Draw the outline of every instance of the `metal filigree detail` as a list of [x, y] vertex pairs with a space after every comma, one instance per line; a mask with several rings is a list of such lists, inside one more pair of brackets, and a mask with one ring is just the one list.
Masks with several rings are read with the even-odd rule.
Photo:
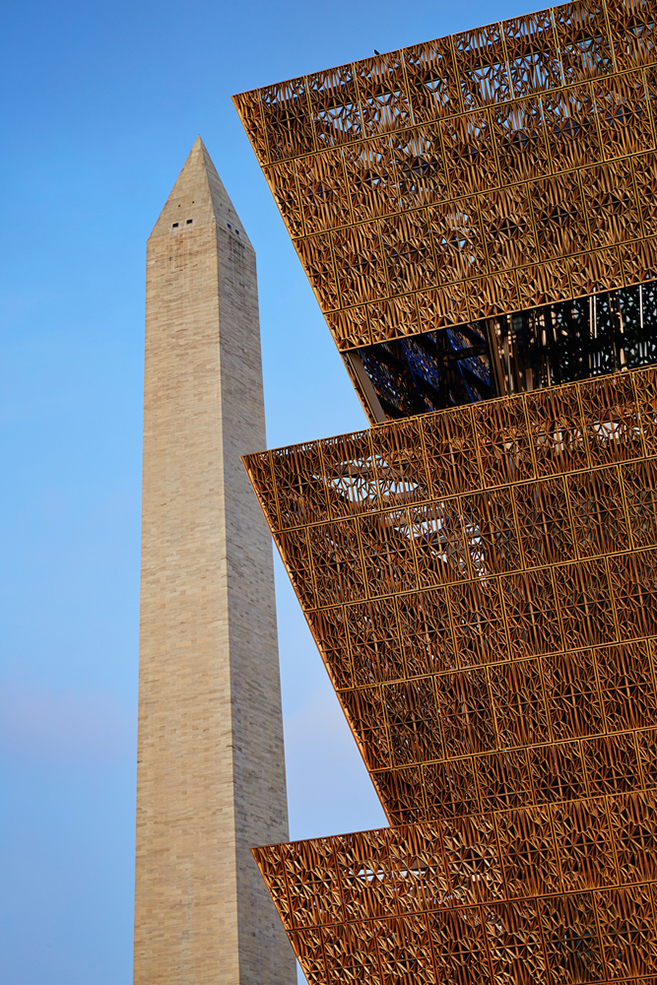
[[[398, 319], [386, 303], [403, 297], [413, 309], [432, 304], [435, 292], [447, 292], [444, 315], [448, 324], [462, 324], [482, 316], [524, 310], [528, 283], [540, 280], [542, 293], [563, 300], [655, 279], [653, 189], [655, 181], [655, 12], [653, 3], [637, 0], [579, 1], [236, 96], [236, 106], [339, 348], [343, 350], [423, 331], [414, 314]], [[368, 340], [361, 326], [373, 325]]]

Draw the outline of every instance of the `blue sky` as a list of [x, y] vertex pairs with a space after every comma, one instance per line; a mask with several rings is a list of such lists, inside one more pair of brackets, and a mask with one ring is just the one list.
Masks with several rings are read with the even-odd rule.
[[[383, 0], [192, 2], [11, 2], [3, 6], [2, 219], [0, 278], [0, 942], [2, 985], [127, 985], [131, 982], [140, 510], [141, 428], [145, 241], [197, 135], [201, 133], [258, 255], [268, 441], [275, 446], [363, 427], [365, 421], [230, 101], [230, 94], [527, 11], [519, 0], [402, 3]], [[277, 585], [291, 830], [296, 838], [377, 826], [384, 819], [279, 563]]]

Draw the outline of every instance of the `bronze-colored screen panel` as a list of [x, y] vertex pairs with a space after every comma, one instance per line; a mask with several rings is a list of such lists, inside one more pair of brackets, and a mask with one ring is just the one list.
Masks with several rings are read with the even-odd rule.
[[547, 982], [548, 964], [541, 945], [542, 941], [539, 907], [532, 901], [524, 901], [520, 903], [512, 903], [508, 902], [496, 904], [491, 908], [495, 916], [495, 923], [488, 924], [489, 942], [493, 980], [513, 975], [517, 980], [526, 974], [532, 977], [528, 980], [540, 983]]
[[602, 80], [598, 80], [592, 85], [601, 140], [606, 159], [620, 158], [630, 154], [638, 154], [655, 147], [654, 136], [646, 99], [646, 83], [642, 72], [635, 72]]
[[[654, 974], [656, 947], [654, 901], [655, 844], [654, 837], [655, 796], [589, 798], [572, 805], [496, 812], [254, 850], [254, 854], [281, 915], [285, 914], [288, 899], [299, 900], [297, 931], [289, 935], [309, 980], [345, 980], [353, 973], [380, 981], [402, 976], [411, 961], [414, 981], [439, 982], [447, 975], [458, 980], [464, 970], [481, 982], [512, 981], [567, 981], [584, 960], [589, 982], [599, 983]], [[284, 886], [270, 876], [284, 863], [288, 884]], [[628, 849], [642, 865], [627, 865]], [[337, 909], [333, 901], [337, 897], [344, 902]], [[529, 967], [532, 979], [523, 976]]]
[[369, 345], [372, 341], [370, 330], [368, 309], [366, 305], [361, 305], [345, 310], [337, 310], [327, 314], [326, 319], [339, 349], [346, 349], [350, 347], [351, 341], [356, 338], [360, 339], [360, 345]]
[[502, 104], [491, 109], [491, 115], [496, 151], [500, 172], [508, 182], [517, 182], [538, 177], [550, 171], [547, 131], [544, 122], [541, 100], [535, 97], [524, 99]]
[[[378, 305], [393, 294], [413, 294], [459, 282], [474, 303], [447, 306], [454, 325], [495, 312], [505, 314], [534, 304], [642, 283], [656, 276], [655, 258], [645, 239], [656, 233], [651, 176], [655, 146], [655, 14], [652, 3], [629, 0], [581, 0], [237, 96], [236, 104], [262, 167], [281, 161], [295, 162], [296, 178], [286, 188], [283, 175], [270, 169], [268, 177], [291, 236], [300, 240], [328, 227], [339, 231], [337, 278], [345, 285], [335, 305], [331, 268], [315, 263], [310, 247], [298, 252], [326, 316], [366, 301]], [[429, 213], [429, 227], [414, 248], [414, 276], [385, 276], [384, 263], [374, 248], [367, 288], [351, 290], [346, 279], [352, 258], [363, 271], [363, 234], [369, 245], [369, 231], [359, 225], [385, 216], [388, 241], [407, 238], [405, 229], [418, 209], [437, 204], [460, 219], [447, 235], [440, 213]], [[513, 202], [494, 224], [480, 227], [490, 260], [469, 251], [469, 233], [459, 248], [461, 260], [455, 265], [453, 253], [462, 226], [499, 211], [500, 196]], [[362, 345], [361, 324], [326, 317], [337, 344], [345, 351]], [[626, 260], [585, 254], [630, 242]], [[374, 341], [396, 337], [382, 309]], [[434, 250], [433, 264], [417, 263], [418, 252]], [[513, 271], [513, 278], [502, 284], [496, 280], [499, 269]], [[409, 320], [406, 335], [428, 330]], [[570, 279], [565, 258], [579, 254]]]
[[313, 121], [309, 109], [309, 102], [304, 79], [295, 79], [279, 85], [266, 87], [260, 90], [260, 109], [266, 132], [269, 150], [269, 157], [272, 162], [298, 156], [315, 150]]
[[[304, 158], [294, 163], [299, 196], [302, 207], [305, 233], [309, 235], [326, 229], [350, 224], [352, 219], [347, 190], [347, 180], [342, 156], [338, 150], [328, 150], [311, 157]], [[283, 179], [290, 180], [286, 173]]]
[[471, 559], [473, 571], [480, 571], [485, 567], [491, 574], [516, 570], [521, 566], [521, 550], [517, 526], [514, 520], [513, 497], [511, 490], [501, 489], [461, 498], [462, 514], [462, 521], [467, 530], [477, 529], [477, 559]]
[[638, 201], [641, 205], [642, 211], [643, 229], [646, 237], [653, 236], [657, 231], [657, 207], [654, 201], [654, 196], [651, 191], [657, 178], [657, 159], [655, 154], [647, 154], [636, 158], [631, 162], [636, 184]]
[[438, 205], [428, 211], [428, 219], [435, 251], [436, 273], [435, 281], [444, 284], [486, 272], [486, 262], [485, 241], [480, 221], [478, 200], [474, 199], [464, 199], [456, 203]]
[[307, 77], [306, 85], [315, 122], [315, 131], [318, 150], [325, 147], [334, 146], [360, 138], [363, 134], [363, 123], [353, 66], [346, 65]]
[[389, 53], [355, 63], [354, 67], [365, 131], [374, 134], [378, 132], [403, 129], [413, 124], [403, 64], [403, 53], [399, 51]]
[[641, 218], [642, 210], [635, 190], [631, 161], [619, 161], [589, 169], [583, 174], [583, 193], [587, 211], [592, 245], [596, 248], [609, 246], [622, 241], [635, 238], [637, 229], [641, 228]]
[[642, 462], [623, 470], [623, 486], [634, 547], [651, 546], [657, 544], [657, 477], [653, 462]]
[[[389, 423], [364, 432], [248, 457], [246, 467], [364, 760], [392, 828], [254, 850], [258, 862], [310, 985], [369, 980], [374, 984], [619, 982], [654, 985], [657, 974], [657, 381], [653, 344], [642, 319], [652, 311], [657, 273], [655, 4], [650, 0], [579, 1], [244, 94], [235, 101], [338, 346], [355, 380], [385, 349], [390, 386], [401, 386], [400, 353], [415, 367], [449, 338], [461, 373], [479, 371], [490, 332], [487, 389], [475, 391], [481, 402]], [[510, 361], [504, 346], [521, 347], [530, 330], [546, 332], [541, 365]], [[427, 369], [427, 401], [408, 413], [443, 406]]]
[[565, 982], [571, 977], [573, 968], [579, 971], [585, 960], [589, 981], [598, 982], [607, 980], [597, 922], [594, 901], [591, 893], [582, 893], [577, 895], [571, 894], [557, 897], [553, 906], [542, 906], [542, 927], [546, 959], [553, 979], [559, 982]]
[[528, 479], [532, 477], [534, 469], [530, 435], [524, 403], [511, 399], [473, 408], [473, 413], [478, 442], [484, 488], [505, 484], [510, 481]]
[[596, 292], [599, 283], [608, 283], [615, 288], [622, 286], [622, 276], [621, 265], [617, 249], [607, 249], [578, 255], [569, 261], [570, 279], [574, 294], [580, 291]]
[[529, 205], [526, 187], [519, 185], [493, 192], [481, 199], [479, 212], [483, 226], [486, 231], [486, 243], [489, 268], [493, 272], [512, 268], [521, 264], [528, 255], [535, 255], [537, 251], [537, 241]]
[[296, 241], [296, 247], [316, 296], [323, 309], [329, 311], [340, 307], [341, 293], [338, 286], [331, 248], [331, 240], [329, 234], [325, 233]]
[[654, 646], [649, 643], [622, 647], [608, 647], [598, 652], [596, 661], [608, 729], [615, 730], [623, 723], [632, 728], [649, 728], [654, 721], [657, 710], [657, 700], [654, 681], [654, 658], [651, 659]]
[[529, 809], [504, 810], [496, 815], [496, 825], [503, 865], [507, 893], [510, 898], [520, 898], [535, 894], [560, 892], [561, 886], [561, 876], [558, 851], [555, 843], [549, 807]]
[[395, 157], [390, 136], [376, 141], [351, 144], [341, 152], [353, 218], [356, 223], [375, 217], [400, 211], [400, 190]]
[[574, 168], [589, 165], [603, 159], [603, 153], [595, 111], [595, 105], [592, 87], [587, 84], [554, 91], [543, 97], [541, 101], [546, 126], [549, 150], [553, 174], [560, 174]]
[[558, 572], [550, 568], [541, 568], [522, 575], [510, 575], [499, 580], [509, 638], [509, 654], [512, 659], [548, 653], [556, 653], [562, 649], [562, 631], [557, 609], [556, 595], [554, 585]]
[[[378, 342], [392, 340], [408, 334], [414, 327], [418, 327], [417, 295], [399, 296], [364, 307], [368, 318], [372, 339]], [[421, 263], [426, 257], [428, 269], [433, 269], [433, 260], [430, 241], [418, 248], [417, 240], [401, 242], [402, 252], [397, 257], [394, 245], [395, 241], [399, 241], [399, 234], [403, 235], [403, 230], [392, 229], [390, 237], [386, 235], [389, 231], [383, 223], [383, 241], [388, 260], [392, 260], [392, 268], [390, 272], [391, 284], [406, 277], [411, 281], [416, 281], [420, 275], [420, 267], [415, 268], [412, 262], [416, 259]], [[420, 213], [414, 216], [415, 223], [409, 224], [411, 226], [419, 222], [424, 225], [424, 214]]]
[[[604, 734], [609, 723], [605, 720], [597, 673], [600, 659], [604, 659], [604, 651], [578, 651], [577, 653], [559, 654], [543, 661], [542, 667], [552, 734], [555, 741]], [[614, 724], [620, 729], [626, 724], [619, 719]]]
[[375, 297], [385, 297], [390, 293], [387, 279], [379, 224], [375, 221], [356, 227], [351, 231], [336, 231], [332, 238], [339, 295], [343, 306], [371, 300]]
[[585, 890], [615, 884], [617, 877], [616, 866], [606, 804], [602, 801], [589, 801], [555, 806], [551, 812], [556, 840], [558, 844], [563, 878], [573, 890], [581, 889]]
[[[649, 735], [655, 706], [653, 642], [657, 636], [657, 507], [653, 428], [655, 369], [643, 369], [381, 426], [373, 430], [247, 458], [250, 473], [348, 719], [392, 821], [452, 814], [512, 798], [512, 803], [568, 802], [592, 792], [621, 793], [657, 783]], [[514, 752], [514, 766], [499, 756]], [[419, 802], [409, 796], [409, 775]]]
[[620, 485], [618, 470], [605, 468], [591, 473], [579, 473], [567, 478], [567, 498], [569, 502], [578, 554], [580, 558], [613, 552], [628, 543], [628, 531]]
[[563, 84], [560, 56], [550, 11], [546, 10], [502, 22], [509, 72], [515, 98], [519, 98], [526, 94], [557, 88]]
[[492, 120], [488, 110], [484, 109], [458, 117], [450, 118], [441, 126], [447, 172], [453, 197], [457, 198], [465, 194], [471, 194], [483, 188], [494, 188], [501, 184], [495, 152]]
[[444, 589], [437, 589], [420, 595], [400, 596], [396, 599], [400, 631], [407, 673], [410, 678], [446, 671], [456, 670], [457, 665], [456, 648], [446, 593]]
[[440, 126], [433, 124], [406, 130], [395, 133], [391, 136], [391, 145], [394, 162], [394, 170], [396, 182], [396, 200], [401, 211], [424, 205], [443, 201], [449, 197], [447, 174], [443, 152], [443, 145]]
[[626, 2], [610, 4], [607, 11], [608, 21], [618, 69], [630, 68], [653, 60], [657, 38], [656, 13], [654, 5], [640, 0], [626, 0]]
[[502, 38], [502, 24], [496, 23], [452, 36], [452, 43], [460, 77], [463, 108], [478, 106], [489, 102], [502, 102], [511, 98], [511, 85], [506, 61], [504, 44]]
[[553, 12], [565, 83], [611, 72], [615, 69], [614, 54], [606, 18], [606, 5], [603, 0], [577, 0], [577, 2], [555, 7]]
[[529, 189], [534, 219], [536, 225], [539, 255], [546, 261], [589, 249], [589, 239], [580, 186], [577, 173], [573, 172], [559, 178], [548, 178], [533, 182]]
[[508, 270], [499, 272], [488, 278], [478, 278], [469, 282], [467, 286], [471, 296], [469, 305], [472, 318], [478, 320], [503, 315], [509, 305], [517, 310], [519, 306], [517, 297], [515, 272]]
[[396, 222], [381, 220], [380, 231], [390, 291], [391, 295], [407, 294], [429, 284], [436, 283], [435, 265], [429, 223], [429, 215], [423, 210], [401, 216]]
[[435, 41], [407, 48], [403, 50], [408, 90], [414, 117], [416, 123], [428, 122], [442, 116], [452, 113], [455, 106], [461, 108], [458, 74], [453, 60], [452, 47], [449, 38], [442, 38]]
[[481, 806], [482, 810], [504, 810], [514, 807], [519, 807], [532, 802], [532, 786], [526, 750], [506, 750], [502, 752], [478, 757], [477, 766]]
[[377, 508], [385, 502], [378, 494], [378, 479], [373, 460], [370, 436], [369, 432], [363, 432], [358, 434], [338, 436], [323, 443], [321, 451], [323, 470], [327, 491], [331, 501], [331, 514], [335, 519]]
[[304, 194], [304, 205], [300, 204], [302, 200], [297, 183], [295, 161], [285, 161], [263, 169], [264, 173], [273, 196], [288, 228], [295, 238], [301, 237], [306, 229], [313, 232], [312, 221], [307, 221], [304, 227], [304, 211], [308, 216], [308, 195]]
[[[525, 564], [530, 567], [539, 566], [560, 560], [564, 561], [576, 558], [575, 536], [571, 523], [569, 504], [563, 478], [555, 478], [537, 483], [521, 484], [513, 490], [518, 519], [519, 532]], [[540, 594], [544, 598], [547, 584]]]
[[423, 452], [421, 421], [408, 420], [403, 428], [393, 431], [384, 428], [375, 430], [371, 434], [373, 456], [378, 465], [377, 472], [379, 487], [382, 501], [391, 505], [412, 503], [430, 498], [428, 473]]
[[525, 267], [516, 271], [518, 287], [518, 298], [520, 306], [525, 309], [529, 306], [547, 304], [566, 300], [571, 297], [571, 291], [569, 275], [569, 265], [566, 259], [534, 266]]

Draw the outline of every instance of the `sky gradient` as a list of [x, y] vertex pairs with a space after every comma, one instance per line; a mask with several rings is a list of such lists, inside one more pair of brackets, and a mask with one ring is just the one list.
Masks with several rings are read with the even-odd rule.
[[[522, 2], [390, 2], [383, 0], [196, 2], [12, 2], [3, 5], [2, 114], [3, 180], [0, 347], [0, 941], [2, 985], [127, 985], [131, 982], [138, 645], [140, 498], [145, 241], [199, 132], [255, 247], [258, 261], [268, 443], [277, 446], [363, 427], [366, 422], [231, 103], [231, 94], [530, 10]], [[291, 835], [297, 838], [375, 827], [385, 820], [278, 559], [277, 592]]]

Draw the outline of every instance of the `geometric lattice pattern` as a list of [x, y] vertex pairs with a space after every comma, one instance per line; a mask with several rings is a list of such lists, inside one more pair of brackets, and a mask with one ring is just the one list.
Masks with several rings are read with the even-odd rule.
[[650, 368], [389, 424], [360, 433], [247, 457], [246, 464], [280, 551], [390, 821], [397, 823], [488, 809], [571, 800], [657, 786], [657, 690], [657, 371]]
[[584, 0], [235, 96], [235, 103], [337, 345], [345, 350], [527, 308], [625, 286], [657, 278], [656, 133], [657, 87], [655, 3], [637, 0]]
[[254, 854], [310, 985], [371, 982], [375, 985], [564, 985], [575, 982], [657, 984], [657, 370], [652, 280], [657, 280], [657, 69], [655, 0], [584, 0], [237, 96], [236, 105], [334, 337], [377, 423], [369, 430], [247, 456], [245, 466], [391, 826], [387, 829], [254, 849]]
[[484, 814], [259, 849], [254, 854], [303, 967], [309, 985], [365, 981], [383, 985], [392, 981], [418, 985], [442, 983], [550, 983], [632, 981], [637, 985], [653, 985], [657, 971], [657, 835], [655, 794], [599, 797], [582, 804]]
[[604, 982], [657, 973], [657, 856], [657, 368], [646, 368], [389, 423], [366, 431], [249, 456], [244, 462], [392, 827], [385, 830], [260, 849], [254, 853], [310, 984], [373, 979], [378, 982]]

